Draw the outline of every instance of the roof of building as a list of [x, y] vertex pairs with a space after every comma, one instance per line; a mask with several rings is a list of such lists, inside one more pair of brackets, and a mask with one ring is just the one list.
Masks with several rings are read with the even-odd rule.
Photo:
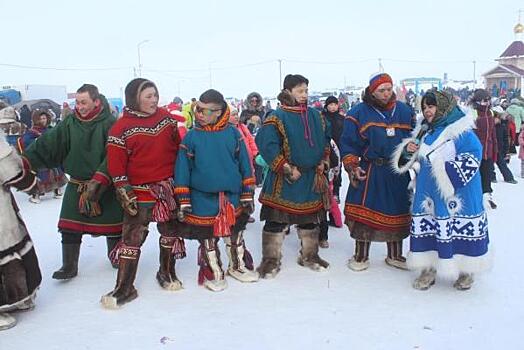
[[524, 56], [524, 42], [520, 41], [521, 40], [517, 40], [513, 42], [512, 42], [500, 56], [500, 58], [510, 57], [519, 56]]

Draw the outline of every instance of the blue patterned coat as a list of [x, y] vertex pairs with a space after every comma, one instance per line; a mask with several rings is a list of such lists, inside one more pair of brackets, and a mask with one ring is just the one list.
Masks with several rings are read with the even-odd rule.
[[[328, 158], [330, 150], [330, 127], [328, 122], [319, 112], [312, 108], [302, 110], [298, 107], [291, 107], [283, 106], [267, 117], [262, 127], [257, 134], [256, 141], [260, 154], [269, 166], [269, 171], [265, 179], [259, 200], [262, 204], [276, 210], [295, 215], [302, 215], [316, 213], [323, 209], [323, 203], [321, 199], [321, 195], [313, 190], [314, 180], [317, 166], [322, 160]], [[285, 181], [282, 167], [287, 162], [298, 167], [302, 177], [292, 184]]]
[[174, 175], [175, 193], [180, 204], [191, 204], [192, 212], [186, 216], [185, 223], [192, 225], [212, 227], [219, 210], [219, 193], [223, 191], [236, 210], [236, 215], [240, 216], [241, 211], [240, 200], [252, 200], [255, 182], [246, 146], [238, 130], [228, 123], [229, 115], [229, 109], [216, 124], [204, 127], [195, 127], [188, 132], [181, 143], [176, 162]]
[[[416, 180], [416, 189], [413, 201], [410, 246], [410, 252], [407, 264], [416, 269], [435, 267], [439, 273], [454, 276], [461, 272], [470, 273], [477, 272], [486, 268], [489, 262], [487, 258], [488, 246], [488, 222], [484, 207], [479, 168], [482, 157], [482, 147], [478, 138], [473, 130], [474, 124], [474, 116], [464, 114], [457, 106], [447, 117], [455, 121], [429, 131], [423, 138], [419, 150], [407, 164], [399, 167], [398, 162], [401, 157], [404, 146], [414, 138], [406, 139], [398, 147], [392, 160], [396, 172], [403, 173], [412, 168], [419, 170]], [[418, 127], [413, 134], [418, 133]]]
[[408, 232], [410, 220], [408, 186], [410, 180], [408, 174], [396, 174], [389, 165], [390, 158], [397, 145], [405, 138], [409, 136], [414, 126], [414, 116], [412, 111], [406, 104], [397, 101], [394, 108], [388, 111], [379, 111], [366, 103], [361, 103], [352, 108], [348, 113], [344, 123], [344, 127], [340, 142], [341, 146], [340, 152], [345, 167], [361, 167], [367, 174], [366, 180], [360, 182], [357, 188], [349, 186], [346, 198], [345, 211], [346, 221], [356, 221], [378, 230], [394, 232]]

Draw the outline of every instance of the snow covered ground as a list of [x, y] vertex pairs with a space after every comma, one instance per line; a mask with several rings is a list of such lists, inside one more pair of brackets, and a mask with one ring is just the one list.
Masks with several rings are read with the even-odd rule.
[[[43, 275], [43, 282], [37, 297], [37, 305], [34, 311], [16, 314], [18, 325], [14, 328], [0, 333], [0, 349], [336, 349], [524, 349], [522, 327], [524, 323], [524, 285], [521, 271], [524, 237], [520, 215], [524, 215], [524, 179], [517, 186], [498, 182], [494, 185], [495, 195], [499, 208], [488, 215], [492, 250], [496, 252], [494, 270], [479, 277], [470, 291], [462, 292], [453, 289], [451, 281], [440, 281], [428, 291], [416, 291], [411, 286], [413, 274], [385, 266], [385, 244], [372, 244], [370, 269], [359, 273], [350, 271], [345, 265], [353, 250], [353, 243], [346, 228], [338, 229], [330, 228], [330, 248], [321, 250], [321, 255], [331, 263], [331, 269], [322, 273], [315, 273], [296, 264], [299, 243], [294, 230], [285, 240], [282, 272], [274, 279], [245, 285], [228, 278], [229, 288], [222, 292], [213, 293], [197, 285], [196, 243], [187, 242], [188, 257], [177, 264], [177, 273], [185, 285], [182, 291], [168, 292], [161, 289], [155, 279], [158, 263], [158, 233], [153, 225], [143, 249], [136, 282], [139, 298], [117, 311], [103, 310], [99, 303], [100, 296], [112, 289], [115, 283], [116, 273], [105, 257], [105, 240], [85, 237], [81, 251], [79, 277], [67, 282], [59, 282], [51, 279], [52, 272], [61, 265], [60, 240], [55, 230], [61, 201], [47, 197], [38, 205], [30, 204], [23, 193], [15, 193], [17, 200], [35, 243]], [[256, 262], [260, 261], [262, 223], [248, 225], [246, 240]], [[520, 161], [514, 158], [511, 165], [515, 175], [520, 173]]]

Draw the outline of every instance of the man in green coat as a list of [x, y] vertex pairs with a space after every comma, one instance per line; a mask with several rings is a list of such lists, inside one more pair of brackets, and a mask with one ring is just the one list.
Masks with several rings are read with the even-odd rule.
[[51, 130], [44, 134], [28, 147], [23, 154], [25, 166], [33, 171], [43, 168], [62, 167], [70, 179], [65, 191], [58, 225], [58, 229], [62, 236], [62, 252], [63, 266], [53, 274], [53, 278], [61, 280], [74, 278], [78, 271], [78, 261], [82, 235], [105, 236], [107, 240], [108, 256], [121, 237], [123, 212], [120, 204], [116, 199], [111, 180], [108, 175], [106, 161], [106, 146], [109, 130], [116, 120], [112, 115], [107, 101], [95, 85], [85, 84], [76, 92], [76, 105], [75, 112]]

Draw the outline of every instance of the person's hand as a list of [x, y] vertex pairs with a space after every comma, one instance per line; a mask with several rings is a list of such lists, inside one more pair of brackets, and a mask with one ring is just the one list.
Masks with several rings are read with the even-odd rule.
[[301, 176], [301, 174], [297, 167], [293, 165], [287, 163], [283, 165], [283, 169], [285, 177], [288, 182], [289, 183], [293, 183], [297, 181]]
[[102, 195], [105, 191], [107, 188], [107, 186], [94, 179], [90, 179], [87, 183], [84, 190], [86, 200], [94, 202], [99, 201]]
[[138, 213], [138, 208], [137, 197], [130, 185], [125, 186], [121, 186], [116, 188], [116, 194], [117, 198], [125, 212], [132, 216], [136, 216]]
[[359, 183], [367, 178], [366, 172], [362, 169], [359, 167], [352, 169], [351, 173], [350, 174], [350, 184], [355, 188], [359, 187]]
[[416, 152], [419, 148], [419, 147], [416, 143], [412, 142], [409, 142], [406, 146], [406, 151], [411, 154]]
[[186, 215], [192, 212], [192, 206], [189, 204], [184, 204], [180, 205], [177, 215], [177, 217], [178, 221], [183, 222], [185, 221], [186, 217]]

